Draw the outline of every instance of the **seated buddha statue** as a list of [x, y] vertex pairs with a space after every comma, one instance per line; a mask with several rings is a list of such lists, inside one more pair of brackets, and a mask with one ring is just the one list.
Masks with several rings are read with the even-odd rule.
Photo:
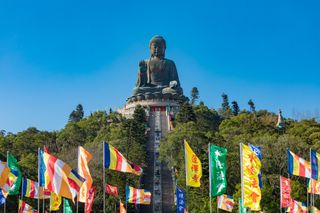
[[149, 46], [151, 54], [150, 59], [140, 61], [139, 64], [138, 79], [136, 85], [133, 92], [133, 96], [144, 96], [147, 100], [150, 97], [155, 97], [159, 98], [172, 96], [182, 95], [183, 91], [181, 87], [175, 63], [171, 60], [165, 58], [166, 42], [164, 38], [160, 36], [154, 36], [151, 40]]

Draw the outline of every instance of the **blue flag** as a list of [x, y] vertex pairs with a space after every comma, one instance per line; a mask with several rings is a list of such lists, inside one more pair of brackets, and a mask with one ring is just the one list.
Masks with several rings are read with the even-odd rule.
[[[249, 144], [250, 149], [256, 154], [260, 161], [261, 163], [262, 157], [261, 152], [261, 148], [259, 146], [255, 146], [251, 144]], [[259, 187], [262, 188], [262, 174], [261, 169], [258, 175], [259, 181]]]
[[185, 207], [185, 195], [184, 191], [182, 191], [177, 185], [176, 187], [176, 193], [177, 209], [177, 213], [184, 213]]
[[0, 191], [0, 205], [4, 204], [6, 201], [6, 199], [3, 194], [1, 188]]

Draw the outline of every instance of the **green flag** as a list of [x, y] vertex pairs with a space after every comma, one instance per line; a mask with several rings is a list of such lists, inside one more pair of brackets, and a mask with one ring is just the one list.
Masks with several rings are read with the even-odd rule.
[[227, 184], [226, 171], [226, 161], [227, 149], [216, 146], [209, 144], [209, 149], [210, 179], [210, 193], [211, 197], [218, 196], [224, 194], [226, 191]]
[[64, 200], [63, 207], [63, 213], [72, 213], [72, 209], [68, 200], [66, 199], [62, 199]]
[[20, 193], [20, 189], [22, 176], [21, 175], [21, 171], [18, 165], [17, 161], [14, 156], [9, 153], [8, 154], [7, 159], [9, 169], [10, 167], [10, 172], [18, 178], [14, 181], [12, 186], [9, 190], [9, 195], [16, 195]]
[[245, 206], [244, 208], [242, 204], [242, 200], [240, 197], [239, 200], [239, 213], [247, 213], [247, 210]]

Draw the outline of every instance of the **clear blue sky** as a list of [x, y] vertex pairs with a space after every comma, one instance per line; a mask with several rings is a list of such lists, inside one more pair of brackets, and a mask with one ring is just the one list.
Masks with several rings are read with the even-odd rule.
[[136, 79], [138, 61], [149, 57], [148, 43], [151, 37], [156, 34], [163, 35], [167, 41], [166, 57], [175, 60], [185, 94], [189, 95], [192, 87], [197, 86], [200, 92], [200, 97], [209, 107], [220, 108], [222, 92], [228, 94], [230, 102], [236, 100], [242, 109], [248, 109], [247, 103], [249, 99], [253, 99], [257, 109], [265, 109], [275, 112], [281, 107], [286, 117], [293, 117], [319, 115], [320, 97], [320, 1], [277, 1], [273, 0], [263, 1], [250, 0], [246, 1], [125, 1], [59, 1], [11, 1], [0, 2], [0, 129], [13, 132], [21, 131], [31, 126], [36, 127], [41, 130], [58, 130], [64, 127], [70, 113], [79, 102], [84, 106], [85, 114], [98, 110], [107, 110], [116, 106], [123, 106], [127, 97], [131, 95]]

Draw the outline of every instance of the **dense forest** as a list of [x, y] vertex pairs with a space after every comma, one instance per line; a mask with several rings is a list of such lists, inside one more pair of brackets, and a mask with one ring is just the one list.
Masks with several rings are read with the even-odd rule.
[[[208, 143], [227, 148], [227, 175], [228, 181], [227, 194], [234, 196], [236, 203], [240, 195], [239, 143], [251, 143], [262, 148], [262, 177], [263, 183], [261, 207], [267, 212], [279, 212], [279, 175], [287, 176], [287, 148], [309, 161], [309, 148], [320, 152], [320, 124], [314, 119], [296, 121], [288, 118], [284, 119], [283, 128], [276, 128], [277, 114], [264, 110], [257, 110], [253, 100], [248, 100], [248, 109], [240, 109], [236, 101], [229, 103], [228, 96], [222, 93], [222, 103], [219, 109], [210, 108], [202, 102], [198, 103], [199, 91], [194, 87], [190, 98], [181, 99], [181, 107], [173, 122], [174, 128], [161, 142], [160, 151], [161, 160], [165, 161], [171, 167], [175, 168], [178, 185], [185, 189], [185, 179], [184, 162], [183, 140], [187, 139], [191, 147], [201, 160], [203, 168], [203, 174], [200, 188], [188, 188], [188, 195], [189, 212], [209, 212]], [[107, 141], [112, 144], [131, 161], [143, 167], [148, 166], [146, 159], [147, 124], [146, 115], [142, 107], [137, 107], [132, 119], [126, 119], [116, 112], [97, 111], [85, 117], [83, 108], [80, 104], [70, 114], [68, 121], [63, 129], [56, 131], [41, 131], [33, 127], [17, 133], [11, 133], [4, 130], [0, 131], [0, 146], [1, 160], [6, 161], [7, 150], [18, 159], [23, 176], [37, 181], [37, 148], [46, 146], [49, 152], [76, 168], [77, 162], [77, 147], [82, 146], [92, 154], [93, 158], [89, 165], [94, 184], [97, 188], [93, 209], [93, 213], [101, 211], [103, 202], [102, 165], [102, 141]], [[125, 183], [142, 188], [139, 176], [106, 170], [106, 182], [119, 188], [119, 199], [125, 200]], [[292, 177], [292, 197], [297, 200], [307, 202], [306, 178]], [[19, 195], [8, 197], [6, 207], [13, 212], [17, 211]], [[113, 197], [106, 196], [107, 212], [114, 212], [115, 205], [119, 205], [119, 201]], [[22, 198], [36, 208], [37, 200]], [[128, 204], [128, 212], [134, 211], [134, 206]], [[316, 206], [320, 208], [320, 198], [316, 202]], [[49, 201], [45, 201], [46, 209], [48, 209]], [[82, 213], [83, 204], [78, 207]], [[213, 199], [213, 209], [215, 209], [215, 199]], [[238, 211], [236, 204], [234, 212]]]

